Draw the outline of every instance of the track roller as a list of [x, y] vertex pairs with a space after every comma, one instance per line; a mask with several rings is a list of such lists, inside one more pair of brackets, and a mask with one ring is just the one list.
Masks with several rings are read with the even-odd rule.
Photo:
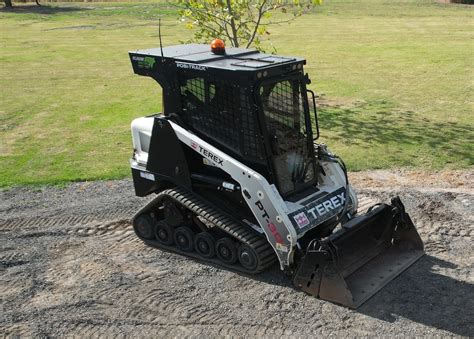
[[158, 221], [155, 228], [155, 237], [158, 242], [164, 245], [172, 245], [174, 241], [174, 229], [168, 224], [164, 221]]
[[192, 252], [194, 248], [194, 233], [189, 227], [185, 226], [181, 226], [181, 227], [176, 228], [174, 232], [174, 240], [176, 244], [179, 249], [185, 252]]
[[214, 238], [210, 233], [206, 232], [202, 232], [198, 234], [197, 234], [194, 240], [194, 247], [197, 253], [201, 255], [202, 257], [207, 258], [213, 258], [215, 255], [215, 248], [216, 242]]
[[258, 266], [258, 257], [254, 250], [254, 249], [247, 245], [243, 244], [241, 244], [238, 249], [238, 254], [237, 252], [239, 262], [245, 269], [250, 270], [255, 270]]
[[225, 237], [227, 238], [222, 238], [217, 241], [216, 246], [216, 254], [219, 259], [223, 262], [227, 264], [234, 264], [237, 260], [237, 249], [235, 243], [232, 239]]
[[141, 237], [145, 239], [153, 239], [155, 236], [154, 227], [155, 229], [155, 222], [152, 217], [148, 214], [143, 214], [134, 219], [133, 226], [135, 230], [136, 233]]

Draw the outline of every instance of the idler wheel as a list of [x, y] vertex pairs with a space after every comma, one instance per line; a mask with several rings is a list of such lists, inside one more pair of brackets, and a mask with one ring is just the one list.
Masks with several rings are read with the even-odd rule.
[[252, 271], [256, 269], [258, 265], [258, 257], [256, 253], [253, 248], [245, 244], [243, 244], [239, 246], [238, 251], [238, 259], [241, 265], [246, 269]]
[[194, 240], [194, 247], [197, 253], [199, 253], [202, 257], [207, 258], [211, 258], [215, 256], [215, 248], [216, 242], [211, 234], [207, 232], [202, 232], [197, 235], [196, 236]]
[[166, 245], [172, 245], [174, 241], [174, 232], [173, 228], [164, 221], [160, 221], [156, 223], [155, 232], [155, 237], [157, 241], [161, 244]]
[[227, 264], [234, 264], [237, 260], [237, 249], [234, 241], [229, 238], [222, 238], [217, 241], [216, 246], [216, 254], [219, 259], [223, 262]]
[[151, 216], [147, 214], [143, 214], [134, 219], [133, 226], [135, 231], [139, 237], [146, 239], [153, 239], [155, 236], [154, 227], [155, 229], [155, 222]]
[[186, 226], [182, 226], [175, 229], [174, 234], [174, 241], [177, 247], [181, 250], [186, 252], [190, 252], [193, 251], [194, 247], [193, 241], [194, 239], [194, 233], [190, 228]]
[[181, 226], [184, 220], [183, 214], [180, 210], [173, 202], [169, 201], [166, 201], [163, 203], [164, 219], [167, 223], [173, 227], [176, 227]]

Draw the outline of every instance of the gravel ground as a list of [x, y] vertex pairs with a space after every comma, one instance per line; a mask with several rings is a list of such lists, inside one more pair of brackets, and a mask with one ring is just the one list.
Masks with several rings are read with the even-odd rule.
[[357, 310], [352, 310], [316, 299], [294, 289], [288, 279], [275, 267], [255, 277], [250, 277], [145, 246], [134, 235], [128, 220], [148, 199], [134, 197], [132, 184], [129, 180], [107, 182], [75, 183], [64, 188], [16, 189], [0, 192], [0, 229], [1, 245], [0, 288], [1, 298], [0, 335], [58, 336], [125, 335], [141, 336], [222, 335], [248, 336], [381, 335], [474, 336], [474, 270], [473, 249], [474, 191], [472, 185], [472, 171], [456, 174], [456, 183], [440, 185], [442, 174], [423, 182], [418, 175], [413, 175], [413, 180], [395, 180], [401, 173], [377, 171], [351, 174], [362, 199], [386, 200], [393, 195], [400, 194], [426, 245], [426, 255]]

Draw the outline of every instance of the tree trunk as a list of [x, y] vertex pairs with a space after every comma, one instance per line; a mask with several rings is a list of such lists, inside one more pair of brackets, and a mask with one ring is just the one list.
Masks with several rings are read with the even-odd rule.
[[4, 0], [5, 4], [5, 5], [7, 8], [11, 8], [13, 7], [12, 0]]
[[41, 6], [41, 3], [40, 5], [39, 0], [35, 0], [35, 1], [37, 5], [37, 6]]
[[232, 31], [233, 39], [233, 47], [239, 47], [239, 44], [237, 35], [237, 31], [234, 18], [232, 9], [231, 2], [230, 0], [227, 0], [227, 5], [230, 17], [231, 17], [230, 22]]

